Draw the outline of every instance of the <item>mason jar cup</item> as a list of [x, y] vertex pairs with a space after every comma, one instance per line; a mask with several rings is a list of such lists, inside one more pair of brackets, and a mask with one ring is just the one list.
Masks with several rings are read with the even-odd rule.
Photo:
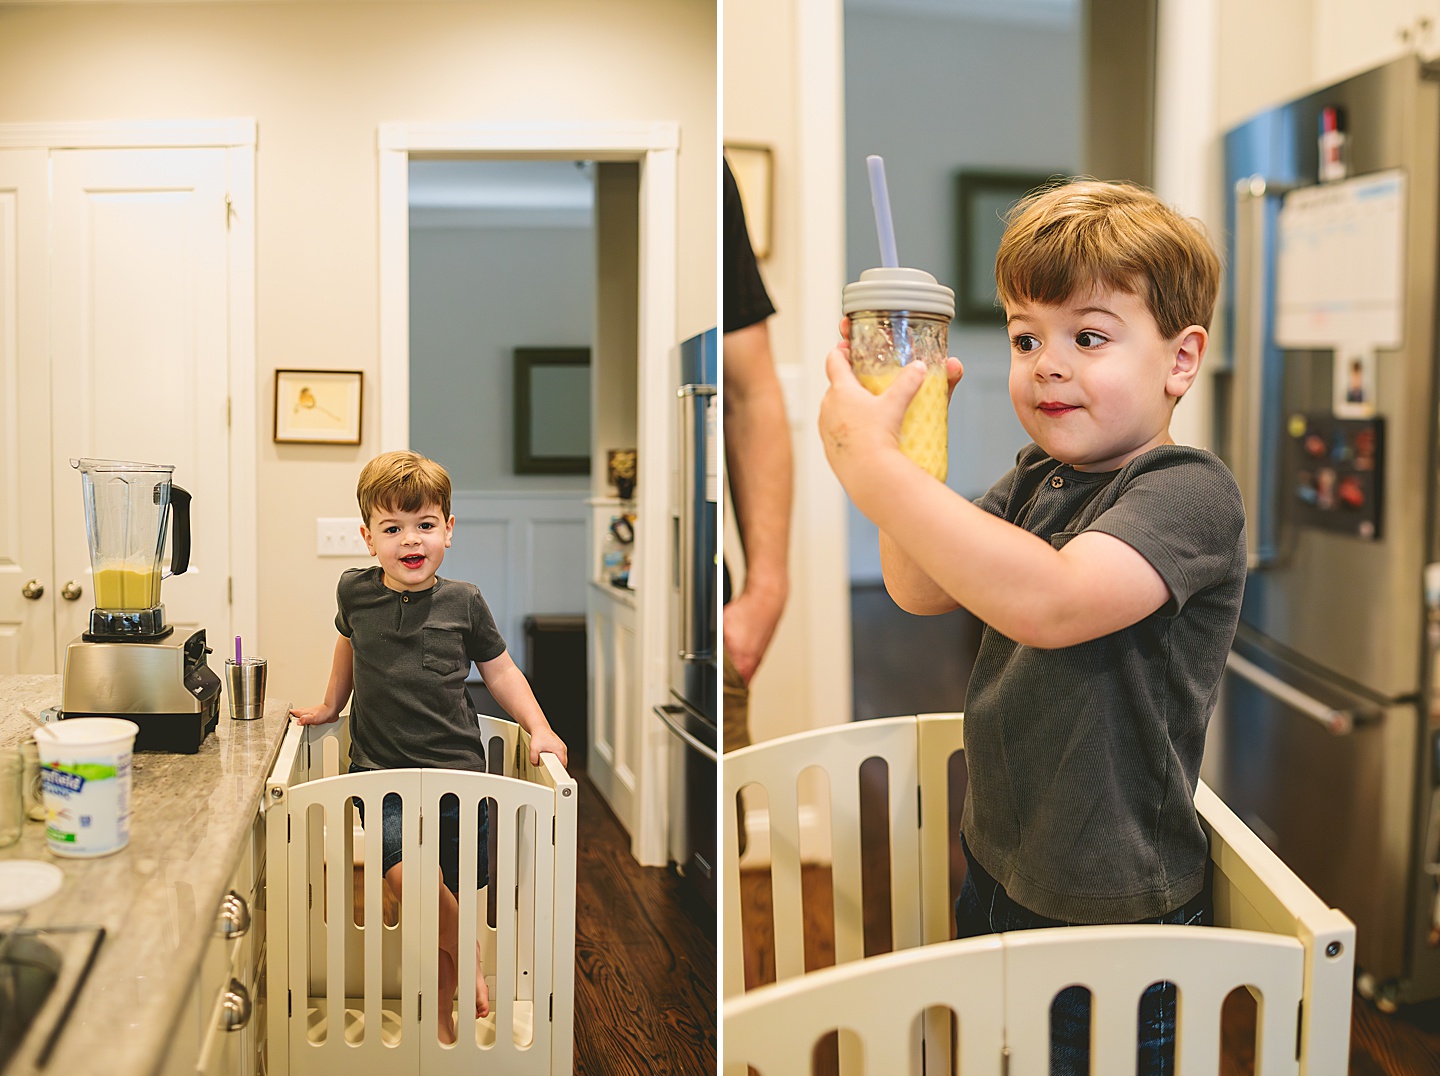
[[942, 483], [948, 472], [948, 403], [946, 362], [948, 355], [948, 327], [954, 312], [953, 291], [922, 270], [903, 268], [877, 268], [864, 271], [858, 281], [845, 286], [842, 308], [849, 320], [850, 361], [857, 379], [872, 393], [881, 394], [908, 364], [919, 361], [926, 366], [926, 377], [903, 417], [899, 446], [905, 455]]

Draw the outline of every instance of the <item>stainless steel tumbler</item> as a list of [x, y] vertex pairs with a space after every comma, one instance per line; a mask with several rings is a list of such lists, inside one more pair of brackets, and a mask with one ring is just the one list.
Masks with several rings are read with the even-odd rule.
[[230, 715], [233, 720], [255, 720], [263, 717], [267, 667], [265, 658], [244, 657], [238, 665], [232, 658], [225, 661], [225, 679]]

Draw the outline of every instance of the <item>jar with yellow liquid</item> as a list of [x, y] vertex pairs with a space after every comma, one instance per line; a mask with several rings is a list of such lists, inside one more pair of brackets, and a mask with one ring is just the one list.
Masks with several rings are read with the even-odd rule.
[[948, 327], [954, 313], [954, 292], [923, 270], [898, 267], [865, 269], [859, 280], [844, 287], [843, 309], [849, 320], [850, 360], [857, 379], [875, 395], [884, 391], [908, 363], [921, 362], [926, 365], [926, 377], [903, 417], [899, 446], [905, 455], [943, 483], [948, 472], [948, 403], [946, 362], [948, 354]]

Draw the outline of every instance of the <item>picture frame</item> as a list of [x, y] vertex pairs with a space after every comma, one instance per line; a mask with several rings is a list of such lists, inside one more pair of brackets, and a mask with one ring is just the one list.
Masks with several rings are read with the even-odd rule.
[[1339, 418], [1363, 419], [1373, 418], [1376, 413], [1376, 357], [1374, 348], [1364, 344], [1337, 344], [1334, 350], [1332, 400], [1332, 413]]
[[361, 441], [363, 409], [363, 371], [354, 370], [276, 369], [273, 438], [274, 443], [359, 445]]
[[591, 359], [589, 347], [523, 347], [514, 349], [513, 427], [514, 431], [514, 474], [590, 474], [590, 438]]
[[607, 454], [607, 483], [615, 488], [617, 497], [626, 500], [633, 498], [637, 473], [637, 450], [631, 449], [610, 449]]
[[1005, 316], [997, 302], [994, 269], [995, 258], [1005, 226], [1005, 217], [1017, 202], [1036, 189], [1069, 182], [1063, 173], [963, 170], [956, 174], [956, 321], [972, 324], [1004, 324]]
[[724, 143], [724, 155], [729, 164], [740, 193], [753, 252], [757, 260], [765, 260], [771, 252], [773, 228], [772, 214], [773, 194], [773, 151], [768, 145], [740, 143]]

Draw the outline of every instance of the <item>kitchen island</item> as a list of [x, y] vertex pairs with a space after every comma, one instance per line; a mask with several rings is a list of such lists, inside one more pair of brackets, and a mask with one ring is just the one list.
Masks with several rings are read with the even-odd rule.
[[[222, 696], [220, 722], [195, 755], [138, 752], [133, 759], [130, 843], [117, 853], [94, 859], [61, 858], [47, 851], [43, 822], [27, 821], [19, 843], [0, 849], [0, 860], [29, 859], [56, 863], [66, 876], [58, 893], [28, 910], [24, 928], [103, 927], [106, 934], [43, 1071], [35, 1060], [89, 950], [68, 950], [59, 980], [5, 1076], [25, 1076], [42, 1071], [70, 1076], [146, 1076], [162, 1068], [184, 1013], [193, 1009], [196, 976], [216, 928], [216, 914], [238, 865], [252, 848], [262, 792], [288, 722], [288, 702], [268, 699], [262, 720], [232, 722]], [[60, 676], [0, 676], [0, 748], [13, 747], [32, 733], [22, 708], [37, 712], [60, 703]]]

